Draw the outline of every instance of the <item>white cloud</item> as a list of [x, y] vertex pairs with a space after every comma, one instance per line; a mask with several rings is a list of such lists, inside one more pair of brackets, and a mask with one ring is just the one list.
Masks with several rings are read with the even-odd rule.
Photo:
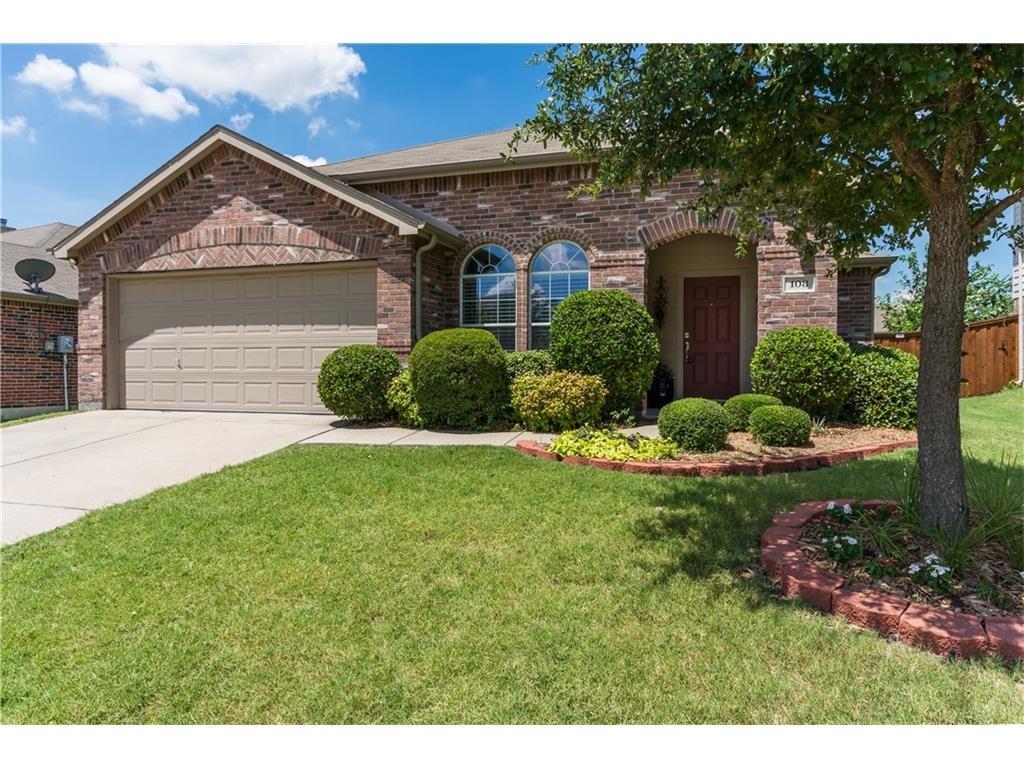
[[232, 126], [236, 131], [243, 132], [253, 120], [254, 116], [251, 112], [246, 112], [243, 114], [235, 114], [230, 117], [230, 122]]
[[13, 116], [8, 119], [0, 119], [0, 135], [5, 136], [23, 136], [30, 141], [35, 141], [35, 130], [29, 126], [27, 119], [23, 116]]
[[125, 68], [147, 83], [157, 83], [190, 91], [209, 101], [228, 103], [239, 95], [249, 96], [275, 111], [296, 107], [307, 111], [322, 97], [340, 94], [354, 97], [358, 95], [354, 82], [366, 69], [361, 57], [349, 47], [341, 45], [297, 46], [145, 46], [107, 45], [102, 49], [110, 66]]
[[104, 66], [85, 61], [79, 68], [79, 74], [85, 86], [93, 95], [121, 100], [135, 109], [144, 117], [155, 117], [170, 121], [176, 121], [184, 116], [198, 114], [198, 108], [186, 99], [182, 92], [176, 87], [170, 87], [160, 90], [150, 85], [137, 73], [127, 68], [119, 66]]
[[71, 89], [76, 78], [75, 70], [60, 59], [52, 59], [41, 53], [35, 56], [16, 77], [18, 81], [27, 84], [39, 86], [54, 93], [65, 92]]
[[345, 118], [346, 125], [353, 130], [358, 130], [361, 126], [361, 122], [358, 121], [352, 118]]
[[77, 97], [73, 97], [60, 102], [60, 107], [68, 111], [84, 113], [97, 118], [105, 118], [109, 115], [105, 103], [91, 102]]
[[306, 166], [315, 166], [327, 164], [326, 158], [322, 156], [315, 158], [311, 158], [303, 154], [299, 154], [295, 155], [289, 155], [290, 158]]
[[327, 122], [325, 118], [321, 116], [317, 116], [310, 121], [307, 127], [310, 138], [317, 136], [321, 131], [327, 127]]

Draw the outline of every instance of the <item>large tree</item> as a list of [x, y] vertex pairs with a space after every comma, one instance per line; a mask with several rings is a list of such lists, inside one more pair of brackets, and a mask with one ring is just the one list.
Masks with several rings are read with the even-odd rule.
[[555, 46], [541, 56], [549, 97], [517, 132], [512, 148], [522, 139], [559, 140], [578, 156], [598, 162], [598, 176], [588, 190], [654, 186], [684, 171], [696, 171], [704, 184], [698, 209], [709, 214], [734, 206], [747, 235], [758, 238], [767, 213], [792, 227], [788, 240], [809, 259], [824, 251], [842, 264], [873, 248], [905, 249], [921, 233], [929, 234], [919, 391], [919, 494], [925, 521], [955, 536], [966, 529], [967, 512], [958, 407], [961, 337], [970, 258], [1001, 232], [1000, 217], [1022, 194], [1024, 183], [1024, 47], [1013, 45], [629, 45]]

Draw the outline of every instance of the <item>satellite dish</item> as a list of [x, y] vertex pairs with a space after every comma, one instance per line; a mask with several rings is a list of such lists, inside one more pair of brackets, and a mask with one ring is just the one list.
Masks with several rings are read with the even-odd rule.
[[31, 291], [38, 293], [42, 292], [39, 284], [52, 278], [56, 270], [55, 266], [50, 262], [41, 259], [29, 258], [18, 261], [15, 265], [15, 271], [17, 275], [29, 285]]

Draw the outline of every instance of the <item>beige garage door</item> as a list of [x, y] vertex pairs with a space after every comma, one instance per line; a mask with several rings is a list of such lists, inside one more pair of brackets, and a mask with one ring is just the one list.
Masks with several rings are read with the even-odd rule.
[[117, 347], [120, 351], [121, 405], [128, 408], [281, 412], [325, 412], [314, 386], [319, 366], [324, 357], [343, 344], [376, 342], [375, 264], [362, 262], [356, 265], [296, 269], [282, 268], [253, 272], [133, 277], [118, 281]]

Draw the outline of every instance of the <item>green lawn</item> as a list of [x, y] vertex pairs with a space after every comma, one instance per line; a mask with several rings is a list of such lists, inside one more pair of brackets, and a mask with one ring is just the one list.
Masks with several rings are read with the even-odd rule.
[[[1019, 722], [1024, 720], [1024, 669], [1006, 669], [990, 661], [950, 663], [774, 598], [757, 569], [757, 537], [774, 513], [799, 501], [840, 496], [876, 497], [888, 492], [884, 475], [910, 454], [889, 455], [828, 470], [765, 478], [687, 479], [651, 478], [559, 465], [489, 448], [382, 448], [299, 446], [89, 515], [66, 528], [2, 549], [2, 713], [4, 722], [536, 722], [819, 723], [876, 722]], [[983, 461], [1022, 435], [1023, 394], [1018, 390], [964, 403], [966, 440]]]
[[39, 414], [32, 416], [4, 421], [0, 423], [0, 429], [32, 422], [70, 415], [83, 412], [78, 410], [69, 410], [67, 411], [56, 411]]

